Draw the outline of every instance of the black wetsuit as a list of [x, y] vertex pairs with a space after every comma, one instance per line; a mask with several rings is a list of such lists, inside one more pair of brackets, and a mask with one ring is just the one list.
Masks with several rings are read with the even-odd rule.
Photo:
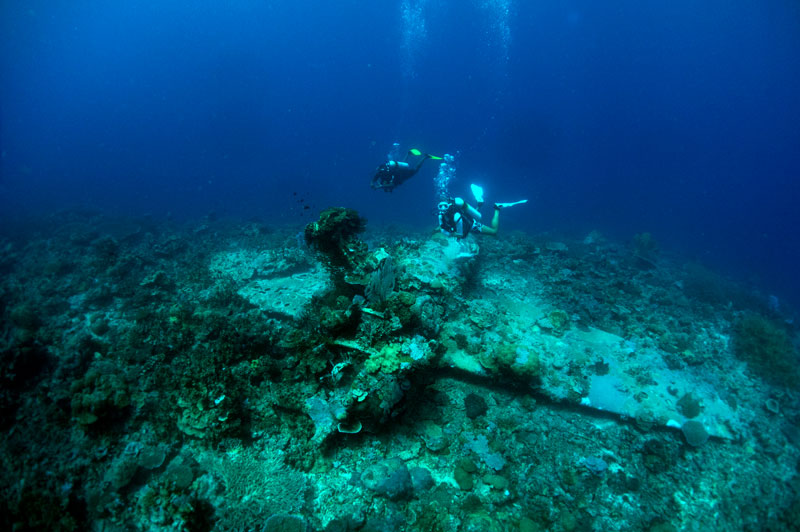
[[415, 175], [419, 169], [419, 165], [416, 167], [412, 167], [406, 163], [399, 163], [392, 161], [379, 165], [371, 183], [372, 188], [377, 189], [382, 189], [389, 192]]
[[425, 154], [417, 165], [413, 167], [406, 162], [390, 161], [379, 166], [371, 182], [372, 189], [382, 189], [389, 192], [415, 175], [419, 170], [424, 162], [433, 157], [429, 154]]

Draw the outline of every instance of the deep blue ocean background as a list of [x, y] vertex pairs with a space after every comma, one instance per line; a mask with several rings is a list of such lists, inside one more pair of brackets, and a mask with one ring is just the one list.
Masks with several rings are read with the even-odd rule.
[[416, 227], [433, 226], [435, 163], [391, 194], [370, 190], [369, 179], [394, 142], [437, 154], [458, 153], [458, 180], [450, 185], [453, 195], [468, 194], [470, 182], [483, 184], [489, 202], [529, 198], [529, 205], [504, 212], [500, 229], [581, 237], [595, 229], [622, 242], [649, 231], [663, 247], [749, 281], [785, 301], [800, 302], [800, 212], [796, 209], [800, 156], [800, 4], [794, 1], [645, 3], [637, 1], [386, 0], [354, 2], [158, 1], [124, 2], [7, 0], [0, 6], [2, 129], [1, 221], [9, 229], [16, 220], [78, 205], [129, 215], [150, 214], [181, 219], [209, 215], [255, 217], [270, 223], [306, 223], [326, 207], [338, 204], [355, 208], [374, 223]]

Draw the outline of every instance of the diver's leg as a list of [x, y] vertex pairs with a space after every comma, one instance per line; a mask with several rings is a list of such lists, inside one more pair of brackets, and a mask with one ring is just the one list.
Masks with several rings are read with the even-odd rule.
[[499, 227], [499, 217], [500, 209], [496, 209], [495, 208], [490, 227], [483, 225], [481, 228], [481, 233], [488, 235], [496, 235], [498, 231]]
[[425, 162], [426, 161], [431, 158], [430, 155], [426, 154], [425, 154], [418, 164], [416, 166], [414, 170], [416, 171], [414, 172], [418, 171]]

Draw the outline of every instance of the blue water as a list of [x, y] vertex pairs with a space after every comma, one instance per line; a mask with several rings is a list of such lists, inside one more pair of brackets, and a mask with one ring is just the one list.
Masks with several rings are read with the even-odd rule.
[[125, 213], [196, 217], [212, 212], [300, 224], [333, 203], [354, 207], [372, 221], [421, 227], [433, 224], [435, 163], [391, 194], [370, 190], [368, 180], [394, 142], [437, 154], [458, 153], [458, 180], [450, 184], [453, 194], [468, 194], [470, 182], [482, 183], [489, 201], [532, 200], [504, 214], [501, 228], [581, 236], [596, 229], [622, 241], [648, 230], [664, 247], [754, 282], [785, 301], [800, 302], [797, 184], [800, 166], [800, 5], [796, 2], [643, 2], [448, 0], [227, 2], [193, 1], [94, 2], [6, 0], [0, 8], [2, 44], [2, 169], [0, 197], [3, 219], [78, 205]]

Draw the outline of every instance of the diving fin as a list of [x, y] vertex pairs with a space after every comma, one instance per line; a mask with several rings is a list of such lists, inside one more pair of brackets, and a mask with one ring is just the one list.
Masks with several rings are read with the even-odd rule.
[[[408, 153], [411, 155], [416, 156], [418, 156], [423, 155], [421, 151], [415, 148], [411, 148]], [[440, 157], [425, 153], [424, 156], [428, 159], [439, 160], [443, 159]]]
[[484, 202], [483, 195], [483, 188], [475, 184], [472, 184], [471, 187], [472, 192], [475, 199], [477, 203], [481, 204]]
[[516, 202], [504, 203], [495, 203], [495, 208], [498, 209], [504, 209], [515, 205], [527, 203], [527, 199], [523, 200], [517, 201]]

